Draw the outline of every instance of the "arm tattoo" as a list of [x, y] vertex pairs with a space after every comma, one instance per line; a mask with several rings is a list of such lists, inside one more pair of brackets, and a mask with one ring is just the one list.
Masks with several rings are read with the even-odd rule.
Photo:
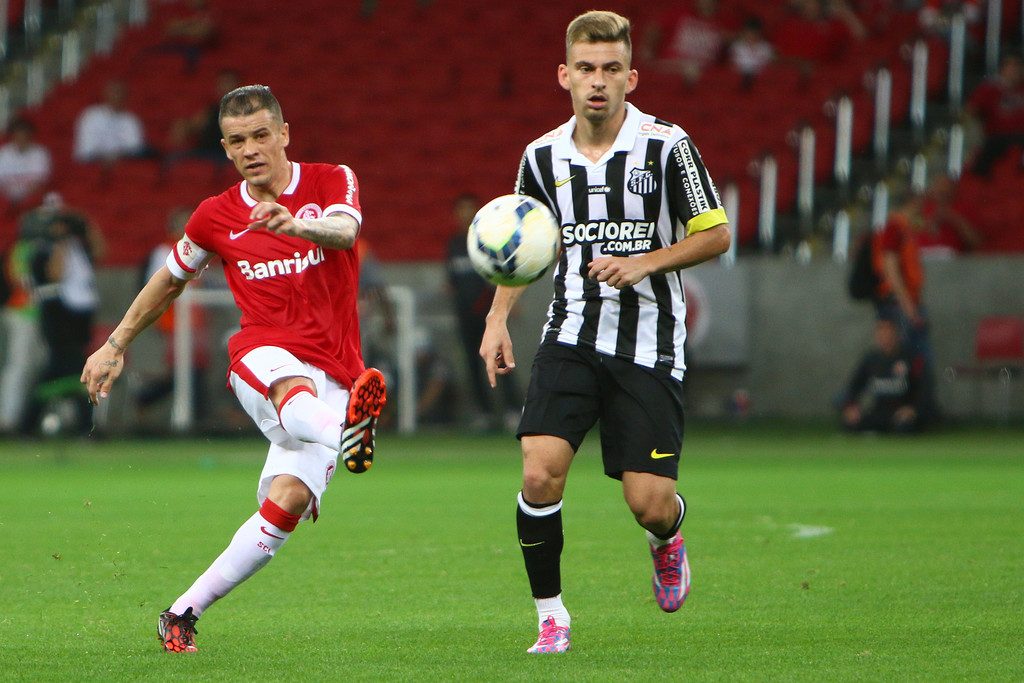
[[125, 347], [116, 342], [116, 341], [112, 336], [108, 338], [108, 343], [117, 350], [123, 352], [125, 351]]
[[118, 366], [120, 361], [116, 360], [107, 360], [102, 363], [102, 365], [113, 368]]
[[321, 246], [333, 249], [347, 249], [352, 247], [354, 243], [354, 235], [352, 231], [313, 224], [307, 227], [303, 237]]

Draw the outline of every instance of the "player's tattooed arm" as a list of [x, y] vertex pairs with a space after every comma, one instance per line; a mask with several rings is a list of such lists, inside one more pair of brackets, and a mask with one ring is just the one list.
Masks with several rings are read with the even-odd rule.
[[261, 202], [252, 209], [250, 216], [251, 223], [247, 227], [254, 230], [265, 230], [269, 232], [299, 237], [308, 240], [326, 248], [335, 249], [350, 249], [354, 244], [359, 228], [359, 222], [349, 214], [339, 213], [316, 219], [299, 219], [294, 217], [287, 208], [274, 202]]
[[324, 247], [335, 249], [349, 249], [354, 245], [359, 228], [358, 222], [351, 216], [347, 214], [334, 214], [323, 218], [299, 221], [304, 226], [300, 236]]

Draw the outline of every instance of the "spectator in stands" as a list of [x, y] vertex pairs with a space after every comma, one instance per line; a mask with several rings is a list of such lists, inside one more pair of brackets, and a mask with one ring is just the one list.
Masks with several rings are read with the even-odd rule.
[[720, 12], [717, 0], [694, 0], [690, 2], [676, 1], [658, 19], [647, 32], [641, 51], [644, 59], [656, 69], [681, 75], [687, 85], [694, 85], [708, 67], [720, 61], [733, 29], [732, 22]]
[[172, 151], [165, 157], [168, 164], [183, 158], [196, 158], [205, 159], [221, 164], [229, 164], [230, 160], [226, 156], [221, 143], [221, 133], [219, 123], [220, 100], [222, 96], [239, 86], [239, 73], [232, 69], [223, 69], [218, 73], [210, 102], [207, 106], [186, 117], [175, 120], [171, 126], [170, 144]]
[[[149, 381], [135, 395], [135, 404], [143, 413], [172, 394], [175, 386], [174, 330], [177, 304], [172, 304], [153, 326], [165, 340], [165, 354], [160, 373]], [[205, 311], [202, 306], [193, 306], [191, 310], [189, 326], [192, 331], [192, 402], [193, 414], [201, 417], [206, 415], [206, 395], [204, 390], [206, 374], [210, 361], [210, 353]], [[151, 251], [140, 271], [140, 288], [165, 264], [167, 256], [184, 233], [185, 226], [192, 213], [186, 208], [176, 207], [170, 212], [167, 222], [165, 236]], [[202, 279], [196, 279], [194, 286], [201, 285]]]
[[843, 0], [791, 0], [789, 7], [791, 13], [778, 27], [773, 41], [781, 58], [796, 65], [804, 76], [809, 76], [817, 65], [840, 60], [855, 41], [863, 40], [867, 34], [866, 28], [848, 4]]
[[873, 262], [879, 282], [876, 292], [875, 303], [878, 319], [895, 321], [900, 332], [901, 341], [915, 362], [914, 370], [921, 379], [920, 400], [918, 418], [927, 421], [939, 418], [934, 392], [934, 360], [926, 308], [923, 303], [924, 272], [918, 239], [919, 233], [925, 229], [926, 222], [922, 212], [923, 196], [911, 195], [899, 209], [891, 214], [883, 230], [875, 239], [873, 245]]
[[454, 424], [456, 417], [457, 391], [450, 367], [443, 355], [439, 353], [436, 345], [428, 330], [422, 327], [417, 327], [414, 332], [414, 343], [417, 390], [416, 395], [417, 426], [441, 426]]
[[922, 256], [926, 259], [948, 258], [956, 254], [975, 250], [981, 246], [983, 239], [955, 202], [956, 184], [948, 175], [941, 175], [934, 180], [927, 190], [922, 205], [922, 215], [924, 219], [924, 226], [917, 237]]
[[135, 114], [125, 108], [128, 87], [122, 81], [111, 81], [106, 85], [104, 102], [89, 106], [80, 114], [76, 122], [73, 157], [79, 162], [111, 162], [119, 158], [152, 156], [153, 152], [146, 144], [142, 122]]
[[764, 38], [761, 20], [755, 17], [750, 17], [744, 22], [743, 26], [736, 39], [730, 47], [730, 57], [733, 67], [742, 77], [742, 87], [745, 91], [751, 88], [756, 78], [774, 58], [774, 47]]
[[41, 330], [48, 350], [48, 359], [37, 395], [44, 402], [59, 402], [73, 406], [74, 428], [81, 430], [88, 426], [88, 403], [79, 381], [91, 339], [93, 322], [99, 300], [94, 267], [95, 261], [101, 257], [104, 247], [102, 235], [83, 215], [61, 206], [49, 223], [48, 237], [44, 247], [35, 254], [32, 269], [39, 301]]
[[[486, 325], [486, 315], [490, 308], [495, 289], [474, 270], [469, 259], [467, 245], [467, 233], [469, 225], [480, 207], [480, 200], [476, 195], [467, 193], [459, 196], [454, 203], [453, 212], [458, 230], [449, 240], [446, 259], [446, 272], [459, 329], [459, 336], [477, 405], [485, 413], [474, 424], [481, 429], [502, 426], [513, 429], [517, 426], [522, 398], [517, 384], [513, 381], [501, 381], [502, 400], [499, 404], [484, 374], [483, 364], [479, 362], [479, 347]], [[508, 375], [503, 380], [514, 380], [514, 375]]]
[[[43, 347], [38, 318], [39, 314], [31, 284], [31, 267], [34, 254], [45, 236], [40, 227], [43, 222], [36, 220], [21, 221], [17, 240], [3, 256], [2, 267], [7, 296], [2, 317], [5, 342], [5, 356], [0, 379], [0, 434], [11, 434], [22, 430], [28, 399], [34, 389], [36, 376], [43, 361]], [[37, 212], [49, 211], [48, 207], [41, 207]]]
[[935, 36], [945, 36], [949, 34], [951, 21], [958, 13], [963, 15], [969, 36], [982, 26], [982, 12], [979, 0], [925, 0], [918, 13], [918, 22], [923, 31], [927, 34]]
[[1017, 54], [1005, 54], [1002, 59], [997, 74], [979, 85], [972, 94], [967, 105], [967, 114], [980, 122], [984, 133], [984, 141], [972, 167], [972, 172], [983, 177], [989, 176], [996, 162], [1015, 147], [1019, 155], [1024, 144], [1024, 62]]
[[[210, 11], [206, 0], [190, 0], [185, 14], [169, 19], [164, 28], [164, 39], [157, 49], [161, 51], [180, 53], [184, 59], [185, 73], [194, 73], [204, 52], [216, 46], [219, 36], [218, 24]], [[226, 89], [222, 94], [231, 91]]]
[[36, 127], [26, 118], [14, 118], [9, 127], [10, 140], [0, 148], [0, 191], [12, 204], [19, 205], [26, 203], [40, 190], [45, 187], [51, 176], [51, 157], [49, 151], [35, 140]]
[[915, 431], [922, 425], [918, 409], [921, 386], [920, 369], [903, 346], [897, 325], [892, 319], [880, 318], [875, 323], [874, 346], [865, 353], [849, 381], [841, 399], [841, 421], [846, 430], [905, 433]]

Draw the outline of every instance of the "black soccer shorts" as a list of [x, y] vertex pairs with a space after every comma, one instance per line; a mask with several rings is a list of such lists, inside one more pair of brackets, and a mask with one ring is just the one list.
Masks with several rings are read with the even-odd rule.
[[663, 371], [648, 368], [587, 349], [555, 343], [543, 343], [534, 360], [526, 401], [517, 436], [550, 435], [565, 439], [576, 452], [593, 425], [599, 421], [603, 463], [606, 476], [621, 480], [623, 471], [646, 472], [677, 479], [684, 427], [682, 382]]

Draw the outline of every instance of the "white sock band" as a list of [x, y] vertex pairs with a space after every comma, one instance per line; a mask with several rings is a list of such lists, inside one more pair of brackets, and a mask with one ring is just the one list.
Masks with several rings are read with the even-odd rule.
[[560, 500], [556, 503], [543, 507], [534, 507], [527, 503], [521, 491], [520, 491], [517, 497], [519, 508], [527, 515], [533, 517], [544, 517], [554, 514], [562, 509], [562, 501]]

